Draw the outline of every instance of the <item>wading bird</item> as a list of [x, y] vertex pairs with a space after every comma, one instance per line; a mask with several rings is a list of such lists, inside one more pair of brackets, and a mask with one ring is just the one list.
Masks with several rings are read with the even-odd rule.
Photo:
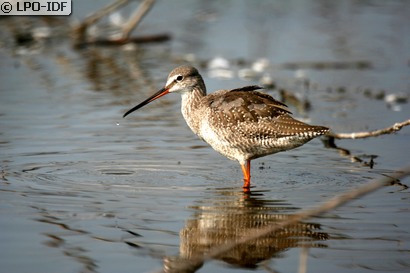
[[302, 145], [316, 137], [330, 132], [328, 128], [321, 126], [309, 125], [293, 118], [286, 105], [276, 100], [268, 94], [256, 91], [262, 87], [256, 86], [247, 86], [231, 90], [220, 90], [207, 95], [203, 79], [196, 68], [189, 66], [181, 66], [176, 68], [169, 74], [165, 87], [125, 113], [123, 117], [153, 101], [169, 93], [180, 93], [182, 98], [181, 111], [186, 122], [193, 132], [206, 142], [215, 150], [232, 160], [236, 160], [240, 163], [244, 177], [244, 191], [248, 192], [250, 188], [250, 164], [251, 160], [271, 154], [292, 149]]

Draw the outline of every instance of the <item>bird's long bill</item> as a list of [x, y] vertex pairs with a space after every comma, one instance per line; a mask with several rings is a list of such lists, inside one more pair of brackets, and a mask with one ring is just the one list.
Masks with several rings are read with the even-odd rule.
[[124, 117], [125, 117], [131, 113], [141, 108], [147, 104], [169, 93], [169, 88], [163, 88], [157, 92], [150, 97], [145, 100], [136, 106], [126, 112], [123, 116]]

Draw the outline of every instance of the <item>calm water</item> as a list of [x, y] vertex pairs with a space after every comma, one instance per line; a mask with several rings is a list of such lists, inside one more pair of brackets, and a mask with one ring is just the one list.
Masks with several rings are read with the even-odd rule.
[[[329, 126], [336, 132], [350, 132], [383, 128], [409, 118], [410, 80], [410, 38], [408, 34], [410, 3], [406, 1], [189, 1], [159, 1], [141, 24], [136, 35], [167, 33], [172, 34], [172, 40], [165, 43], [117, 47], [91, 47], [75, 51], [68, 36], [68, 26], [109, 1], [77, 1], [71, 18], [44, 20], [40, 18], [2, 18], [0, 25], [0, 172], [0, 263], [2, 272], [157, 272], [164, 268], [188, 264], [191, 258], [205, 253], [215, 246], [236, 240], [249, 233], [249, 229], [274, 223], [301, 209], [316, 206], [337, 194], [389, 174], [410, 163], [410, 128], [404, 128], [398, 133], [370, 139], [337, 141], [337, 145], [350, 151], [350, 155], [325, 147], [319, 138], [298, 149], [252, 161], [253, 192], [247, 195], [241, 193], [242, 175], [238, 164], [219, 155], [189, 131], [179, 111], [179, 95], [169, 95], [122, 120], [122, 113], [163, 86], [170, 70], [181, 63], [190, 62], [201, 70], [209, 91], [258, 83], [267, 76], [276, 85], [268, 93], [280, 99], [280, 90], [289, 91], [305, 104], [297, 104], [287, 101], [295, 116], [311, 123]], [[197, 272], [297, 272], [302, 246], [308, 247], [308, 272], [408, 272], [410, 268], [410, 193], [399, 186], [390, 186], [329, 213], [236, 248], [203, 265]], [[229, 62], [224, 70], [213, 68], [217, 57]], [[47, 32], [51, 35], [48, 39], [36, 41], [30, 34]], [[110, 20], [103, 20], [94, 32], [106, 32]], [[410, 186], [410, 178], [400, 181]], [[374, 167], [368, 167], [373, 157]], [[261, 72], [251, 67], [262, 67]]]

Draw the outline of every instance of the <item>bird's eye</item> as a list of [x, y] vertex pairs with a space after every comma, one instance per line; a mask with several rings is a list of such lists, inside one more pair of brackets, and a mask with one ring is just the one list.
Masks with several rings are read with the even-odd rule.
[[182, 81], [184, 77], [181, 75], [180, 75], [176, 77], [176, 81], [179, 82], [181, 82]]

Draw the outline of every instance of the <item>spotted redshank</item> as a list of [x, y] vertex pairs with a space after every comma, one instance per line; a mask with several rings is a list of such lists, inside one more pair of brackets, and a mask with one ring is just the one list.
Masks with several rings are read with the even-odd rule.
[[232, 160], [236, 160], [240, 163], [244, 177], [244, 191], [250, 191], [250, 165], [251, 160], [271, 154], [292, 149], [302, 145], [316, 137], [328, 133], [329, 129], [322, 126], [309, 125], [293, 118], [286, 105], [276, 100], [267, 94], [255, 90], [263, 89], [259, 86], [247, 86], [231, 90], [220, 90], [207, 95], [203, 79], [196, 68], [189, 66], [182, 66], [175, 68], [169, 75], [165, 87], [125, 113], [123, 117], [159, 98], [169, 93], [180, 93], [182, 98], [181, 111], [186, 122], [193, 132], [206, 142], [215, 150]]

